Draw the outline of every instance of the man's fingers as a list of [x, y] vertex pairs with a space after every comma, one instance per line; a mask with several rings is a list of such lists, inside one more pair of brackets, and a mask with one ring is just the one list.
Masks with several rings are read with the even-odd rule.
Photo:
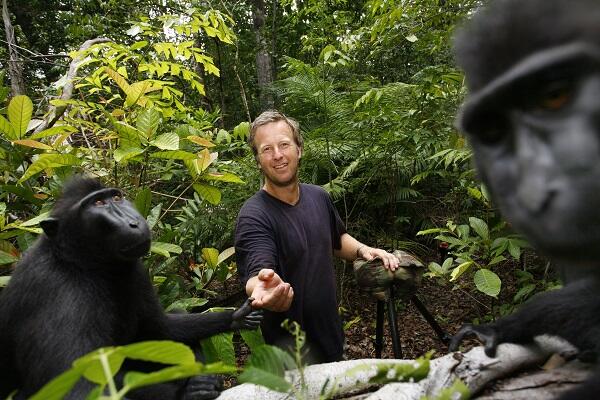
[[261, 269], [258, 275], [258, 279], [263, 281], [270, 280], [274, 275], [275, 274], [273, 270], [272, 269], [264, 268], [266, 269]]

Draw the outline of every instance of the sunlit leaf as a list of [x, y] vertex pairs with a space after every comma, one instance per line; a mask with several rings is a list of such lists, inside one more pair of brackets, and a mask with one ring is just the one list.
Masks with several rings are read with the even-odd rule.
[[29, 139], [23, 139], [21, 140], [14, 140], [13, 143], [21, 145], [27, 147], [35, 148], [45, 150], [52, 150], [52, 147], [44, 143]]
[[177, 245], [170, 243], [158, 242], [154, 241], [151, 245], [150, 252], [162, 255], [167, 258], [170, 257], [170, 253], [181, 254], [182, 248]]
[[221, 192], [219, 189], [209, 185], [197, 183], [193, 185], [194, 190], [205, 200], [211, 204], [216, 205], [220, 203], [221, 199]]
[[210, 172], [212, 173], [205, 174], [203, 177], [208, 180], [212, 180], [225, 182], [236, 183], [245, 183], [244, 181], [240, 179], [237, 175], [227, 172], [223, 173], [213, 172], [215, 173]]
[[474, 282], [478, 290], [492, 297], [496, 297], [499, 293], [501, 288], [501, 281], [497, 274], [487, 269], [479, 269], [474, 275]]
[[179, 150], [179, 137], [176, 133], [172, 132], [168, 132], [159, 136], [154, 140], [150, 141], [150, 144], [153, 145], [162, 150]]
[[456, 280], [463, 274], [470, 269], [470, 267], [475, 263], [472, 261], [467, 261], [460, 264], [460, 265], [453, 269], [451, 273], [451, 277], [450, 281], [454, 281]]
[[193, 160], [197, 158], [196, 154], [181, 150], [176, 150], [174, 151], [163, 151], [153, 153], [149, 156], [153, 158], [168, 159], [191, 160]]
[[48, 168], [56, 168], [70, 166], [77, 166], [81, 165], [82, 159], [70, 154], [42, 154], [37, 160], [32, 163], [19, 180], [19, 184]]
[[186, 139], [201, 146], [207, 147], [208, 148], [213, 147], [216, 145], [209, 140], [198, 136], [191, 135], [193, 136], [187, 136]]
[[15, 96], [10, 102], [7, 111], [9, 121], [13, 128], [17, 138], [21, 138], [25, 135], [33, 110], [33, 104], [29, 97], [22, 95]]

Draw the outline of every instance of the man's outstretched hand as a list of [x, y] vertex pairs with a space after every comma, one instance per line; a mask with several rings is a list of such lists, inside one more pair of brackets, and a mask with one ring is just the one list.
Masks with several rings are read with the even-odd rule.
[[250, 279], [246, 285], [246, 289], [250, 297], [254, 298], [252, 305], [253, 308], [263, 308], [271, 311], [280, 312], [287, 311], [291, 305], [294, 293], [290, 284], [282, 280], [280, 276], [271, 269], [261, 269], [258, 275]]

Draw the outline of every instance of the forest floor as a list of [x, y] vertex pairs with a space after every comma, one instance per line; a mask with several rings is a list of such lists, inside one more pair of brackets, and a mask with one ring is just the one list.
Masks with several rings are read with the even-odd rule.
[[[464, 323], [478, 321], [485, 322], [494, 316], [498, 316], [498, 308], [502, 305], [511, 305], [514, 297], [519, 288], [514, 272], [519, 266], [514, 261], [494, 266], [494, 270], [502, 280], [502, 288], [497, 300], [471, 288], [459, 288], [451, 283], [446, 285], [425, 276], [417, 290], [416, 295], [446, 333], [453, 335]], [[371, 295], [360, 290], [356, 282], [350, 266], [345, 270], [338, 268], [338, 297], [344, 320], [346, 345], [345, 354], [347, 359], [375, 358], [375, 340], [377, 301]], [[413, 359], [423, 355], [431, 350], [435, 351], [433, 359], [449, 353], [447, 348], [411, 301], [396, 300], [396, 316], [403, 359]], [[381, 358], [394, 358], [391, 338], [386, 312], [384, 330], [384, 346]], [[238, 348], [237, 351], [243, 365], [247, 350]], [[476, 341], [466, 341], [465, 349], [477, 345]], [[239, 290], [237, 276], [234, 285]], [[228, 292], [236, 289], [228, 285]], [[539, 264], [541, 260], [534, 260]]]

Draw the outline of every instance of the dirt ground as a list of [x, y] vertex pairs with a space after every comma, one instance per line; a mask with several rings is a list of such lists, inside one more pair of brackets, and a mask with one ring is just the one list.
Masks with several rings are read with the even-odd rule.
[[[442, 328], [450, 335], [454, 334], [464, 323], [476, 320], [486, 321], [501, 304], [510, 304], [518, 288], [514, 272], [519, 266], [514, 262], [495, 266], [494, 270], [502, 279], [502, 290], [497, 300], [471, 289], [456, 287], [452, 284], [444, 285], [424, 276], [421, 285], [417, 290], [417, 296]], [[345, 325], [346, 348], [345, 355], [347, 359], [375, 358], [376, 299], [359, 289], [354, 278], [351, 268], [344, 270], [338, 267], [338, 297]], [[435, 351], [433, 359], [448, 353], [447, 347], [440, 339], [412, 302], [396, 300], [396, 314], [403, 359], [415, 359], [431, 350]], [[385, 316], [383, 358], [394, 358], [387, 314]], [[238, 349], [238, 353], [244, 362], [246, 349]], [[465, 348], [473, 347], [477, 342], [467, 342]], [[227, 291], [235, 290], [235, 287], [228, 286]]]

